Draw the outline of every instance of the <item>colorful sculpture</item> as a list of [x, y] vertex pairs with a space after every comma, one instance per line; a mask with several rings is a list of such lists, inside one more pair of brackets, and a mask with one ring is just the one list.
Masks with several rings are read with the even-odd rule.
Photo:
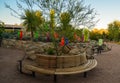
[[23, 33], [22, 31], [18, 31], [18, 36], [22, 41]]
[[61, 39], [60, 46], [64, 46], [65, 44], [65, 40], [63, 36]]

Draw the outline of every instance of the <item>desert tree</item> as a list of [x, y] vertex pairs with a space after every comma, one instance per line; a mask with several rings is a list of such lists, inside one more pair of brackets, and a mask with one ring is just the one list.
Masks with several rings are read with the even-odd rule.
[[60, 23], [60, 17], [59, 19], [60, 14], [64, 12], [68, 12], [69, 13], [71, 18], [70, 23], [72, 25], [75, 27], [81, 26], [85, 26], [89, 28], [89, 27], [93, 27], [96, 23], [97, 21], [95, 19], [96, 15], [97, 15], [93, 7], [92, 9], [90, 5], [86, 6], [88, 5], [85, 5], [84, 0], [16, 0], [16, 5], [17, 3], [18, 10], [20, 10], [20, 12], [17, 12], [17, 10], [15, 10], [12, 8], [7, 4], [6, 3], [6, 7], [12, 10], [12, 13], [13, 11], [16, 15], [17, 13], [17, 16], [21, 16], [21, 14], [24, 14], [24, 10], [29, 9], [29, 10], [33, 10], [40, 9], [42, 11], [43, 15], [44, 16], [46, 20], [50, 20], [49, 15], [49, 11], [52, 9], [54, 9], [56, 13], [55, 16], [56, 25], [59, 25]]
[[117, 20], [113, 22], [108, 25], [108, 27], [109, 39], [115, 41], [119, 41], [120, 31], [120, 21], [117, 21]]

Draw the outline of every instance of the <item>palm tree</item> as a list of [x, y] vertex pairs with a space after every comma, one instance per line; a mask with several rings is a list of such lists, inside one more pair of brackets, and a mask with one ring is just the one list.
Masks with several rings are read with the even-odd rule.
[[42, 14], [38, 11], [28, 10], [28, 9], [24, 11], [25, 13], [22, 17], [21, 15], [21, 20], [22, 18], [24, 20], [23, 25], [28, 29], [26, 30], [31, 32], [31, 39], [35, 38], [34, 37], [34, 33], [37, 29], [42, 23], [43, 21]]

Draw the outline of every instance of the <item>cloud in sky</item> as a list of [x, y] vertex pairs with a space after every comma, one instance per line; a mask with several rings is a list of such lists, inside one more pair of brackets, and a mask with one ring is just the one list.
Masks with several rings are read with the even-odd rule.
[[[95, 8], [95, 10], [98, 14], [96, 18], [98, 21], [98, 19], [100, 20], [96, 25], [95, 27], [100, 28], [107, 28], [107, 26], [109, 23], [114, 21], [115, 20], [120, 20], [120, 13], [119, 9], [120, 7], [119, 3], [120, 5], [120, 0], [83, 0], [85, 1], [85, 5], [91, 4], [91, 8]], [[6, 8], [5, 7], [4, 2], [8, 3], [9, 4], [14, 8], [17, 8], [15, 4], [16, 4], [16, 1], [14, 0], [0, 0], [0, 20], [1, 20], [6, 23], [9, 24], [13, 24], [17, 23], [18, 24], [22, 22], [21, 20], [12, 16], [11, 17], [10, 10]]]

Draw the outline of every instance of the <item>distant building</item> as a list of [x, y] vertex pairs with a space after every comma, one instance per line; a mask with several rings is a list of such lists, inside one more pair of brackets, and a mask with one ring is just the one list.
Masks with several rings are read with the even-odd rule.
[[0, 24], [3, 23], [4, 25], [5, 31], [12, 31], [19, 30], [23, 30], [24, 29], [23, 26], [19, 25], [6, 24], [4, 22], [0, 20]]
[[23, 26], [18, 25], [14, 25], [6, 24], [4, 25], [5, 31], [12, 31], [19, 30], [23, 30]]

